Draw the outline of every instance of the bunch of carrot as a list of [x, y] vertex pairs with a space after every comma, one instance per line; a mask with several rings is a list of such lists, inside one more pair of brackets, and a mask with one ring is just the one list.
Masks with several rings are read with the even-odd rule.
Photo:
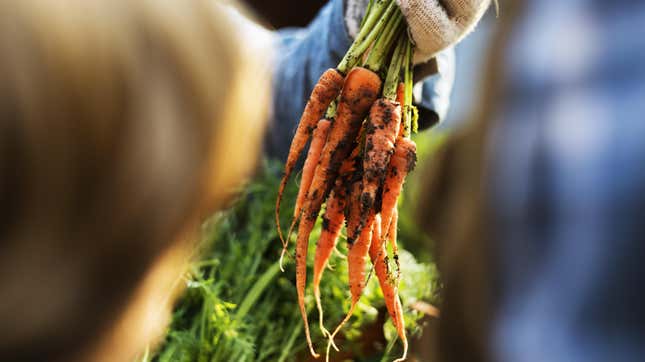
[[[358, 35], [337, 68], [325, 71], [311, 93], [292, 141], [276, 203], [276, 222], [283, 245], [281, 264], [293, 229], [298, 225], [295, 257], [297, 294], [310, 353], [315, 357], [319, 356], [314, 350], [310, 336], [304, 299], [307, 273], [306, 257], [310, 234], [324, 202], [326, 206], [322, 219], [322, 233], [318, 241], [314, 260], [313, 287], [319, 314], [319, 322], [322, 333], [329, 338], [327, 358], [332, 345], [337, 350], [334, 338], [351, 316], [367, 282], [366, 264], [369, 257], [383, 293], [387, 310], [403, 343], [404, 355], [396, 361], [403, 361], [408, 353], [402, 305], [398, 295], [399, 268], [396, 241], [397, 219], [397, 203], [406, 175], [414, 168], [416, 160], [416, 145], [409, 137], [416, 121], [416, 113], [412, 103], [412, 64], [413, 46], [407, 34], [407, 26], [399, 9], [394, 0], [372, 0], [369, 5]], [[348, 247], [348, 263], [351, 305], [346, 317], [331, 334], [324, 326], [319, 287], [323, 271], [340, 235], [345, 224]], [[301, 153], [311, 138], [310, 146], [303, 168], [299, 191], [289, 232], [285, 239], [281, 229], [279, 216], [282, 193]], [[396, 273], [391, 270], [386, 241], [390, 242]]]

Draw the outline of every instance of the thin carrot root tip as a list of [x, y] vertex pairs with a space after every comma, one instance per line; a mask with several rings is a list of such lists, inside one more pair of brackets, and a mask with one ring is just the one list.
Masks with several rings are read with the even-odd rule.
[[[327, 355], [326, 360], [329, 361], [329, 347], [331, 346], [335, 346], [334, 339], [335, 337], [342, 328], [349, 320], [353, 314], [355, 308], [357, 303], [356, 302], [352, 302], [350, 309], [345, 317], [330, 336], [329, 335], [327, 350]], [[336, 351], [339, 351], [339, 349], [335, 347]]]
[[320, 296], [319, 293], [316, 296], [316, 301], [319, 314], [319, 327], [324, 337], [328, 337], [331, 333], [324, 327], [323, 318], [323, 310], [321, 304]]
[[281, 252], [281, 254], [279, 260], [279, 267], [282, 273], [283, 272], [284, 274], [285, 270], [283, 266], [284, 256], [286, 251], [287, 250], [283, 248]]
[[339, 351], [339, 349], [331, 338], [331, 334], [324, 326], [323, 320], [323, 316], [322, 307], [321, 309], [319, 305], [319, 325], [321, 332], [322, 333], [324, 337], [328, 338], [333, 348], [337, 351]]
[[284, 265], [284, 259], [285, 255], [292, 259], [294, 259], [293, 255], [285, 248], [283, 248], [279, 259], [279, 264], [281, 272], [285, 272]]
[[407, 340], [404, 340], [403, 343], [404, 346], [403, 347], [404, 351], [402, 356], [394, 361], [395, 362], [402, 362], [406, 360], [407, 358], [408, 348], [408, 344]]

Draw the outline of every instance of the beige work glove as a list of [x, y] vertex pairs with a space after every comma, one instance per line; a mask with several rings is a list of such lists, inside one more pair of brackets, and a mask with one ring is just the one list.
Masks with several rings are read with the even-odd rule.
[[[491, 0], [396, 0], [410, 28], [411, 36], [416, 45], [414, 63], [422, 63], [432, 58], [439, 52], [457, 43], [473, 30], [476, 24], [481, 18], [490, 4]], [[359, 25], [369, 0], [346, 0], [346, 6], [345, 19], [349, 35], [355, 37], [358, 32]]]

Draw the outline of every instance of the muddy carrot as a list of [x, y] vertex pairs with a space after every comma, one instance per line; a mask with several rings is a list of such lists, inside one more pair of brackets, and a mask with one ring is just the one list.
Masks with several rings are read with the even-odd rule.
[[323, 312], [320, 295], [320, 284], [321, 278], [330, 256], [335, 246], [345, 219], [344, 213], [347, 197], [345, 190], [345, 185], [339, 183], [332, 192], [326, 204], [326, 210], [322, 220], [322, 232], [316, 247], [314, 262], [313, 283], [313, 288], [319, 315], [319, 325], [323, 335], [328, 336], [329, 333], [324, 326], [323, 321]]
[[329, 338], [327, 350], [327, 362], [329, 359], [329, 347], [334, 344], [333, 340], [336, 335], [349, 320], [352, 315], [365, 287], [366, 281], [366, 271], [365, 273], [366, 260], [371, 242], [372, 226], [374, 218], [370, 217], [370, 224], [363, 228], [361, 235], [354, 244], [350, 244], [347, 257], [351, 299], [351, 305], [349, 310], [345, 317], [337, 327]]
[[400, 362], [405, 361], [407, 357], [408, 347], [408, 343], [407, 338], [405, 334], [405, 328], [403, 316], [403, 310], [402, 305], [400, 299], [397, 294], [395, 299], [396, 303], [396, 314], [398, 319], [396, 324], [397, 332], [402, 339], [403, 347], [404, 351], [402, 356], [393, 362]]
[[[396, 94], [396, 100], [401, 106], [402, 114], [402, 118], [408, 117], [407, 116], [405, 92], [406, 89], [405, 84], [406, 83], [400, 82], [397, 87]], [[403, 137], [403, 133], [404, 133], [405, 128], [403, 125], [399, 127], [399, 132], [397, 136], [397, 138], [399, 137]], [[405, 120], [403, 123], [405, 124]]]
[[[351, 301], [351, 306], [346, 316], [336, 328], [329, 338], [327, 350], [327, 360], [329, 360], [329, 347], [334, 344], [334, 337], [350, 319], [361, 296], [366, 284], [366, 278], [365, 267], [372, 238], [372, 228], [375, 214], [371, 212], [366, 224], [358, 238], [355, 242], [350, 243], [348, 238], [348, 270]], [[355, 182], [350, 197], [350, 207], [349, 218], [361, 217], [356, 212], [360, 213], [360, 206], [356, 195], [360, 195], [361, 189], [361, 182]], [[351, 224], [351, 219], [347, 221]]]
[[352, 242], [351, 237], [360, 233], [371, 213], [379, 212], [380, 205], [375, 205], [378, 190], [382, 187], [391, 156], [394, 151], [394, 145], [400, 126], [401, 109], [398, 103], [382, 97], [376, 101], [371, 108], [366, 129], [366, 136], [363, 160], [363, 170], [362, 181], [363, 189], [360, 198], [360, 221], [358, 225], [358, 230], [348, 230], [348, 241]]
[[[386, 307], [404, 347], [404, 353], [402, 358], [396, 361], [404, 360], [407, 354], [408, 345], [403, 316], [403, 312], [398, 292], [398, 278], [393, 277], [389, 268], [387, 253], [384, 241], [381, 237], [380, 233], [381, 229], [381, 220], [377, 217], [373, 230], [372, 244], [370, 247], [370, 256], [382, 291], [384, 296]], [[395, 237], [396, 232], [389, 232], [390, 238]]]
[[[302, 206], [306, 198], [307, 192], [313, 178], [316, 166], [320, 157], [322, 150], [327, 138], [331, 124], [330, 119], [321, 119], [318, 123], [313, 133], [312, 139], [304, 166], [303, 167], [300, 186], [295, 205], [293, 218], [287, 235], [288, 235], [286, 240], [289, 240], [293, 228], [298, 220]], [[288, 244], [283, 238], [283, 249], [280, 258], [280, 268], [284, 271], [282, 267], [284, 255], [285, 255]], [[275, 215], [279, 218], [279, 213]]]
[[397, 240], [398, 216], [398, 209], [396, 205], [395, 205], [389, 225], [386, 234], [391, 246], [392, 250], [393, 257], [397, 268], [397, 280], [399, 279], [400, 269]]
[[343, 87], [344, 79], [342, 74], [335, 69], [327, 69], [321, 76], [313, 90], [303, 112], [297, 129], [292, 141], [285, 166], [284, 173], [279, 188], [275, 211], [276, 217], [276, 224], [281, 241], [286, 244], [281, 231], [279, 215], [282, 197], [287, 181], [293, 170], [299, 157], [316, 125], [329, 105], [338, 95]]
[[387, 251], [384, 243], [381, 237], [381, 219], [379, 214], [375, 218], [372, 234], [372, 242], [370, 246], [369, 255], [385, 299], [386, 307], [395, 325], [396, 325], [397, 321], [395, 301], [396, 292], [394, 283], [390, 277], [389, 265], [387, 259]]
[[315, 218], [313, 219], [306, 217], [300, 221], [298, 232], [298, 237], [296, 245], [296, 286], [299, 306], [305, 329], [305, 334], [310, 352], [316, 359], [320, 356], [315, 352], [311, 338], [309, 328], [305, 303], [304, 299], [305, 293], [307, 266], [306, 262], [309, 237], [315, 223]]
[[[382, 220], [384, 230], [390, 230], [390, 224], [392, 221], [392, 216], [396, 208], [397, 200], [400, 194], [407, 174], [415, 167], [416, 161], [416, 144], [410, 138], [398, 138], [395, 147], [395, 151], [390, 160], [390, 164], [387, 171], [385, 182], [383, 187], [382, 202]], [[382, 237], [386, 238], [387, 234]]]
[[351, 153], [352, 147], [359, 132], [360, 126], [370, 107], [377, 97], [381, 86], [381, 80], [377, 74], [365, 68], [356, 67], [347, 75], [338, 106], [335, 120], [329, 134], [309, 189], [307, 199], [303, 208], [306, 217], [315, 219], [319, 213], [322, 203], [331, 190], [343, 160]]
[[313, 133], [312, 139], [307, 156], [306, 160], [303, 167], [299, 190], [294, 209], [294, 217], [298, 216], [307, 194], [310, 185], [314, 175], [316, 165], [317, 165], [324, 145], [327, 139], [331, 123], [330, 119], [321, 119], [318, 123]]

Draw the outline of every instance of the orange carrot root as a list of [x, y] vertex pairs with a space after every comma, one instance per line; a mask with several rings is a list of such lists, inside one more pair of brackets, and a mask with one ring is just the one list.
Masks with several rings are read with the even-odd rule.
[[346, 202], [346, 194], [344, 191], [344, 185], [341, 184], [334, 188], [327, 202], [326, 210], [323, 218], [321, 235], [316, 248], [316, 252], [314, 260], [313, 288], [319, 315], [319, 326], [324, 336], [329, 336], [330, 334], [324, 326], [323, 319], [323, 312], [320, 295], [320, 282], [325, 268], [338, 239], [344, 220], [344, 210]]
[[[300, 186], [294, 210], [294, 215], [288, 231], [287, 238], [282, 240], [282, 235], [279, 235], [283, 242], [283, 247], [279, 262], [281, 270], [284, 271], [283, 266], [283, 261], [293, 229], [297, 221], [308, 190], [314, 175], [315, 168], [319, 159], [332, 122], [328, 119], [321, 119], [317, 124], [316, 128], [313, 133], [312, 139], [302, 173]], [[278, 210], [275, 217], [279, 218]]]
[[278, 234], [284, 246], [288, 243], [284, 238], [281, 230], [279, 213], [282, 197], [287, 181], [293, 170], [301, 153], [318, 122], [330, 104], [338, 95], [343, 87], [344, 79], [341, 73], [334, 69], [327, 69], [321, 76], [313, 90], [303, 112], [297, 129], [292, 141], [285, 165], [284, 174], [279, 187], [275, 213], [276, 215], [276, 225], [278, 230]]
[[398, 334], [402, 340], [403, 347], [404, 351], [402, 356], [393, 362], [401, 362], [406, 360], [408, 351], [408, 342], [407, 338], [405, 334], [405, 328], [403, 316], [403, 310], [401, 302], [399, 297], [397, 295], [396, 300], [396, 306], [397, 310], [396, 313], [398, 317], [398, 320], [396, 324]]
[[298, 234], [298, 238], [296, 246], [296, 286], [299, 306], [305, 329], [305, 333], [309, 349], [312, 356], [318, 358], [319, 354], [315, 352], [310, 335], [306, 309], [304, 299], [305, 293], [307, 266], [306, 262], [309, 237], [315, 222], [315, 218], [303, 217], [299, 225]]
[[[416, 161], [416, 144], [411, 139], [399, 137], [396, 142], [394, 153], [391, 158], [383, 188], [382, 201], [382, 214], [383, 230], [390, 231], [390, 224], [392, 221], [393, 214], [396, 209], [397, 201], [402, 189], [407, 174], [415, 167]], [[382, 238], [387, 238], [387, 232]]]
[[406, 358], [408, 345], [403, 317], [403, 312], [400, 300], [398, 296], [398, 282], [393, 279], [390, 274], [386, 248], [382, 238], [379, 234], [381, 227], [375, 223], [380, 221], [378, 218], [375, 222], [372, 240], [372, 244], [370, 248], [370, 256], [382, 291], [384, 296], [386, 307], [404, 347], [404, 355], [401, 360]]
[[[400, 82], [397, 87], [396, 101], [401, 105], [402, 109], [402, 116], [405, 111], [404, 107], [405, 103], [405, 84], [402, 82]], [[397, 138], [402, 137], [405, 131], [405, 128], [402, 124], [399, 128], [399, 131], [397, 135]]]
[[378, 190], [383, 184], [392, 153], [394, 152], [394, 146], [400, 126], [401, 118], [401, 109], [399, 103], [387, 99], [381, 98], [372, 105], [366, 129], [366, 136], [363, 163], [363, 178], [362, 176], [363, 189], [360, 198], [361, 217], [358, 225], [359, 229], [356, 234], [360, 233], [360, 230], [364, 225], [373, 208], [377, 206], [377, 213], [381, 205], [375, 205]]
[[379, 75], [365, 68], [357, 67], [352, 69], [347, 76], [341, 93], [334, 123], [331, 129], [320, 159], [315, 171], [314, 177], [309, 190], [306, 203], [305, 213], [311, 215], [318, 214], [323, 201], [329, 193], [337, 177], [341, 165], [351, 152], [361, 124], [371, 105], [376, 99], [380, 90], [381, 82]]
[[400, 276], [401, 272], [400, 264], [398, 252], [397, 238], [398, 218], [398, 211], [396, 205], [395, 205], [392, 218], [386, 235], [392, 249], [393, 258], [396, 266], [396, 273], [395, 280], [397, 280], [397, 287], [398, 285], [398, 280], [400, 280]]
[[402, 305], [398, 294], [398, 290], [400, 278], [400, 266], [398, 258], [398, 250], [396, 247], [397, 242], [396, 241], [397, 235], [396, 231], [398, 219], [398, 212], [395, 207], [394, 217], [390, 225], [389, 235], [388, 237], [393, 248], [394, 257], [397, 269], [396, 277], [394, 279], [394, 287], [395, 297], [394, 299], [396, 308], [395, 311], [396, 318], [393, 319], [398, 334], [403, 344], [404, 350], [403, 356], [395, 361], [402, 361], [406, 359], [408, 347], [408, 343], [405, 330], [405, 323]]
[[294, 219], [298, 216], [305, 199], [313, 178], [316, 166], [320, 158], [324, 144], [326, 143], [327, 138], [332, 122], [328, 119], [321, 119], [318, 123], [314, 131], [306, 160], [303, 166], [299, 192], [298, 193], [294, 210]]
[[351, 307], [344, 319], [337, 327], [329, 338], [327, 349], [327, 360], [329, 360], [329, 347], [334, 344], [334, 337], [350, 319], [365, 287], [366, 279], [365, 267], [372, 237], [372, 229], [374, 218], [373, 214], [368, 218], [369, 223], [363, 229], [357, 241], [353, 244], [349, 244], [348, 259], [348, 269], [351, 299]]
[[397, 321], [395, 300], [396, 294], [395, 287], [390, 277], [389, 266], [387, 260], [387, 252], [381, 236], [381, 229], [382, 231], [380, 215], [377, 215], [374, 223], [372, 239], [372, 243], [370, 247], [369, 253], [371, 261], [385, 300], [387, 310], [395, 325]]

